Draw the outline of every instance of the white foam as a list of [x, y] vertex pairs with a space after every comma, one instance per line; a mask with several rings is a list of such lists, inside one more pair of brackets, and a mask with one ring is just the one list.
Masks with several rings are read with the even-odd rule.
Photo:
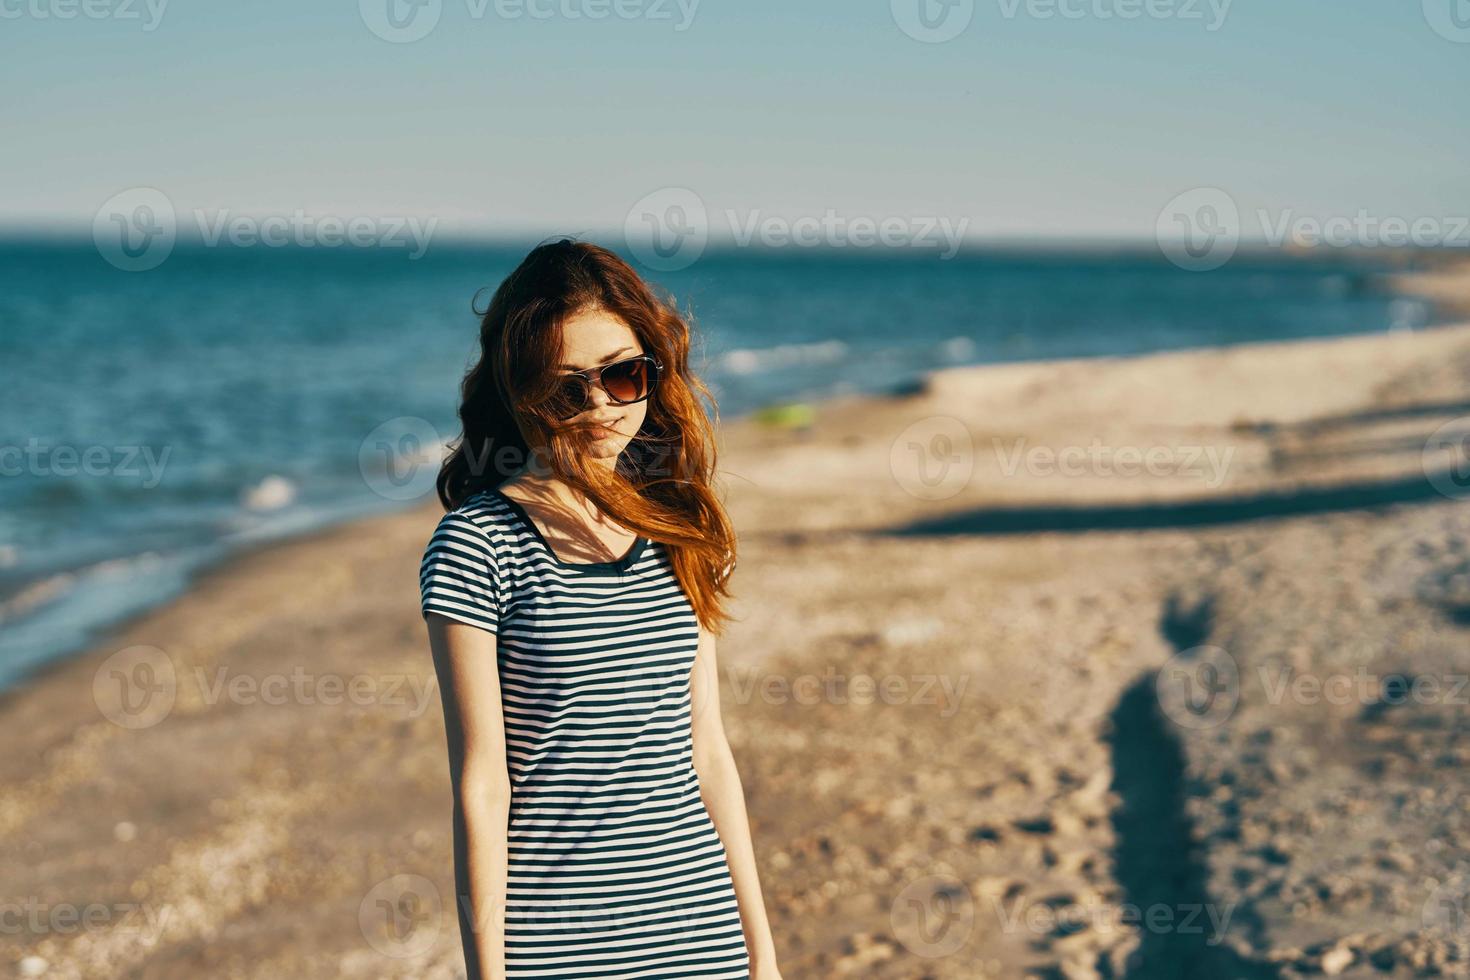
[[796, 365], [830, 363], [841, 360], [848, 352], [848, 346], [838, 339], [820, 342], [797, 344], [784, 344], [769, 348], [739, 349], [728, 351], [718, 358], [717, 363], [720, 368], [736, 374], [748, 374], [764, 368], [792, 366]]
[[245, 509], [256, 512], [275, 510], [282, 508], [293, 502], [297, 494], [297, 487], [291, 480], [278, 475], [272, 475], [265, 478], [253, 487], [247, 488], [241, 495], [241, 504]]

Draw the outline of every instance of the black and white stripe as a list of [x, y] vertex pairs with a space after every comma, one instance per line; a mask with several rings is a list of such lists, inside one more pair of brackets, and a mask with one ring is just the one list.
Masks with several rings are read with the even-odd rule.
[[520, 504], [494, 490], [477, 494], [441, 519], [422, 560], [422, 610], [496, 633], [512, 799], [509, 828], [506, 942], [508, 977], [568, 980], [748, 979], [748, 957], [724, 848], [702, 801], [692, 760], [689, 678], [698, 643], [698, 622], [661, 544], [639, 537], [628, 554], [616, 562], [566, 563], [554, 554]]

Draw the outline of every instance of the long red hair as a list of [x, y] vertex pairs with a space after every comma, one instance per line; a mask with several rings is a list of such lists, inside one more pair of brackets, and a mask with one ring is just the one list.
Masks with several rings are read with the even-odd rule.
[[[445, 509], [454, 509], [475, 493], [497, 487], [529, 460], [581, 492], [618, 524], [666, 546], [676, 575], [703, 627], [719, 635], [729, 618], [724, 600], [737, 553], [733, 526], [711, 486], [717, 464], [713, 422], [719, 414], [708, 388], [690, 370], [691, 327], [670, 297], [658, 293], [615, 253], [590, 243], [562, 239], [537, 246], [499, 286], [482, 316], [479, 357], [461, 384], [461, 434], [438, 474], [437, 491]], [[580, 449], [590, 425], [556, 420], [553, 411], [564, 322], [576, 313], [596, 308], [621, 318], [664, 368], [648, 404], [645, 421], [611, 470], [590, 460]]]

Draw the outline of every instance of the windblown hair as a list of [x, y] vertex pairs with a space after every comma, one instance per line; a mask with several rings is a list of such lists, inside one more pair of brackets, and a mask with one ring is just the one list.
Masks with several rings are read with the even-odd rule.
[[[482, 315], [479, 358], [462, 381], [459, 415], [463, 430], [437, 476], [438, 496], [449, 511], [475, 493], [498, 487], [524, 464], [557, 477], [578, 490], [615, 522], [667, 547], [675, 573], [702, 626], [719, 635], [730, 617], [723, 601], [737, 554], [734, 530], [712, 487], [716, 461], [714, 426], [698, 397], [703, 396], [718, 419], [713, 396], [689, 368], [691, 328], [670, 297], [655, 292], [629, 265], [611, 251], [590, 243], [561, 239], [537, 246], [499, 286]], [[572, 315], [599, 309], [622, 319], [663, 367], [641, 428], [621, 454], [614, 470], [594, 462], [582, 450], [592, 423], [556, 419], [557, 364], [561, 361], [563, 325]]]

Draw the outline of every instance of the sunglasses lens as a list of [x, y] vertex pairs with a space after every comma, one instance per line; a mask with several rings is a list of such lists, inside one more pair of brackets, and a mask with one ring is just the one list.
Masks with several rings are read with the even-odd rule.
[[650, 389], [650, 379], [649, 364], [646, 360], [637, 359], [622, 362], [608, 366], [601, 375], [604, 386], [611, 398], [619, 402], [634, 402], [647, 397]]
[[[648, 398], [657, 379], [650, 360], [635, 358], [609, 365], [600, 372], [601, 385], [611, 401], [621, 404], [635, 403]], [[569, 376], [562, 380], [550, 400], [549, 409], [558, 419], [569, 419], [587, 410], [590, 383], [580, 376]]]

